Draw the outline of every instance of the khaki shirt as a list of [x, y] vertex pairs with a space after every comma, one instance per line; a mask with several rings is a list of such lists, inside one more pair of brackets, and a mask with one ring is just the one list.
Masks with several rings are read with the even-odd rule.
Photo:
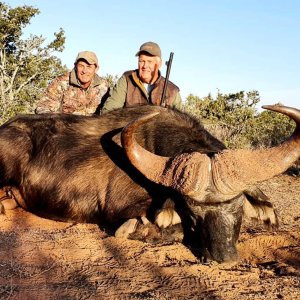
[[39, 100], [35, 111], [37, 114], [48, 113], [63, 113], [83, 115], [89, 115], [94, 114], [102, 98], [108, 92], [108, 85], [107, 81], [96, 74], [90, 86], [86, 89], [82, 88], [76, 76], [74, 68], [72, 71], [58, 77], [49, 85], [44, 96]]

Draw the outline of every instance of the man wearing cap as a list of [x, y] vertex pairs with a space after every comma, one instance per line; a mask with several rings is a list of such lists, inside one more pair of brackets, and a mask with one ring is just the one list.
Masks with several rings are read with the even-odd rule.
[[[147, 42], [142, 44], [136, 55], [138, 58], [138, 69], [125, 72], [120, 78], [111, 92], [109, 97], [103, 104], [102, 113], [118, 108], [125, 107], [129, 107], [141, 105], [160, 105], [165, 79], [161, 74], [159, 70], [162, 64], [161, 53], [159, 45], [153, 42]], [[173, 107], [178, 107], [181, 102], [181, 97], [179, 93], [179, 88], [171, 82], [168, 82], [166, 94], [166, 106]]]
[[72, 71], [56, 78], [48, 87], [44, 96], [39, 101], [35, 110], [36, 114], [49, 113], [64, 113], [86, 115], [90, 115], [94, 113], [99, 105], [101, 100], [108, 90], [108, 85], [107, 81], [96, 74], [99, 68], [98, 60], [96, 54], [90, 51], [85, 51], [78, 53]]

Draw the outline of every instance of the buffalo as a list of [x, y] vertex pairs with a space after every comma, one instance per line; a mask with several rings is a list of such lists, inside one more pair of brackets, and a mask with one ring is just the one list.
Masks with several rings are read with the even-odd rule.
[[[264, 108], [285, 114], [294, 120], [297, 125], [294, 133], [289, 139], [277, 147], [257, 150], [227, 150], [223, 143], [209, 133], [200, 122], [187, 114], [174, 109], [152, 106], [143, 106], [116, 110], [100, 116], [83, 116], [62, 114], [42, 115], [19, 115], [0, 126], [0, 187], [11, 187], [8, 191], [13, 200], [23, 208], [40, 216], [57, 220], [96, 223], [102, 226], [109, 224], [116, 229], [116, 236], [133, 236], [138, 224], [146, 225], [149, 219], [157, 224], [161, 231], [179, 222], [183, 232], [183, 242], [201, 256], [211, 258], [219, 262], [229, 261], [237, 259], [236, 245], [239, 235], [243, 215], [245, 211], [269, 224], [277, 224], [277, 217], [267, 197], [254, 185], [283, 172], [297, 160], [300, 152], [299, 139], [300, 111], [294, 108], [275, 105], [269, 105]], [[10, 205], [3, 201], [3, 207], [7, 209]]]

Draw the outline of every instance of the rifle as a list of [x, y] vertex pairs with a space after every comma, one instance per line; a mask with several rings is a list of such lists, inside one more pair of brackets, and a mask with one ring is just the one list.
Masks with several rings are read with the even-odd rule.
[[164, 107], [166, 106], [166, 95], [167, 87], [169, 79], [169, 76], [171, 68], [173, 57], [174, 53], [172, 52], [171, 51], [169, 59], [166, 63], [167, 67], [165, 80], [162, 94], [161, 101], [160, 105]]

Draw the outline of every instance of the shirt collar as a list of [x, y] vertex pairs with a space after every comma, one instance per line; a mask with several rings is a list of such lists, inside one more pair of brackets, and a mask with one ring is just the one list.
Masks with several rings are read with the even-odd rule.
[[[77, 77], [75, 69], [73, 68], [71, 72], [69, 77], [70, 83], [71, 84], [78, 87], [83, 88], [80, 82]], [[95, 74], [93, 79], [89, 87], [94, 87], [100, 85], [102, 80], [101, 79], [97, 74]]]

